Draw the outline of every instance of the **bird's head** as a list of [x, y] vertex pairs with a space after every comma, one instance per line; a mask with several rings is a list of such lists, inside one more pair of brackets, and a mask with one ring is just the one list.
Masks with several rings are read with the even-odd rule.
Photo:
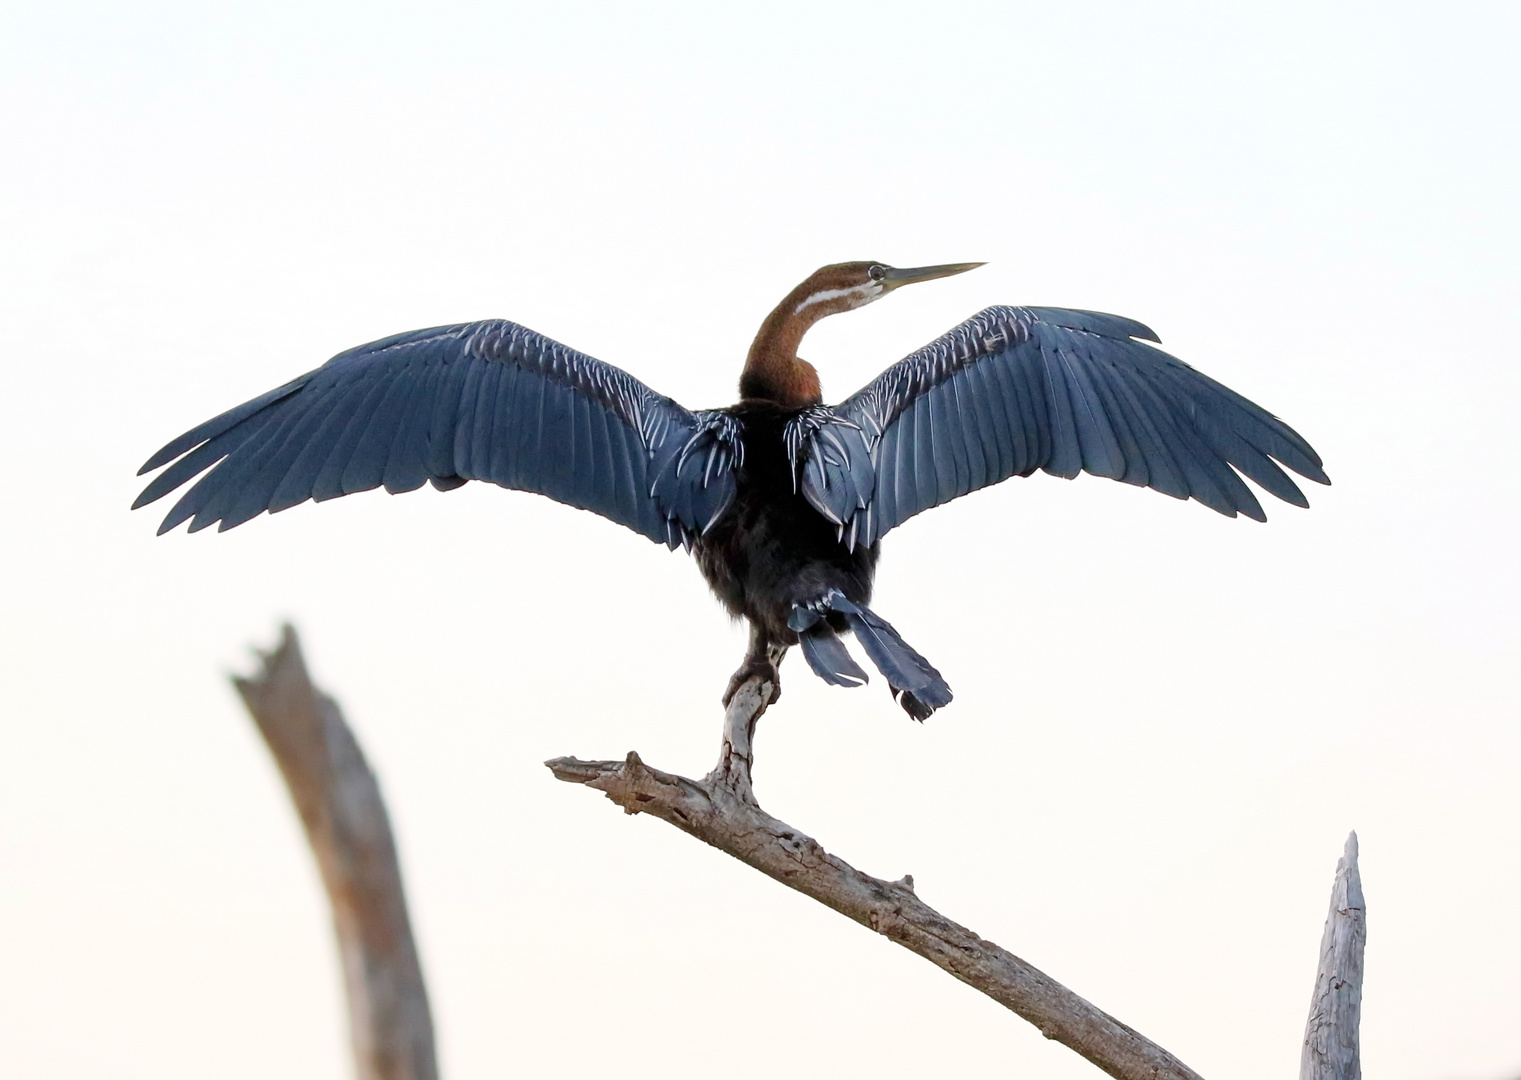
[[819, 269], [795, 289], [788, 299], [792, 316], [804, 319], [810, 324], [825, 316], [861, 307], [904, 285], [955, 275], [985, 264], [978, 262], [941, 265], [903, 269], [872, 261], [858, 261], [828, 265]]
[[823, 317], [864, 306], [903, 285], [954, 275], [984, 265], [977, 262], [902, 269], [869, 260], [823, 266], [797, 287], [769, 315], [753, 342], [740, 382], [741, 398], [764, 398], [794, 408], [820, 402], [821, 388], [816, 369], [797, 357], [797, 348], [809, 328]]

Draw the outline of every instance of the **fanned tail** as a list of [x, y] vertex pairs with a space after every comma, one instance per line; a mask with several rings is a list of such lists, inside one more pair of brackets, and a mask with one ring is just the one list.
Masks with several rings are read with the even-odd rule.
[[850, 600], [836, 589], [814, 604], [794, 607], [788, 625], [800, 633], [804, 654], [815, 673], [834, 685], [858, 685], [840, 680], [847, 676], [865, 681], [865, 675], [850, 659], [839, 639], [821, 620], [825, 612], [831, 610], [841, 613], [873, 663], [885, 677], [895, 697], [910, 716], [921, 721], [952, 700], [952, 691], [938, 671], [923, 657], [907, 644], [892, 626], [869, 609]]

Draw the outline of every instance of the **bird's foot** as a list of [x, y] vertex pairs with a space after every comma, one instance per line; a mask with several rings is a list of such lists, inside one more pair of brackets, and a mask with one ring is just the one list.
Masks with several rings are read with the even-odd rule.
[[893, 695], [905, 712], [914, 720], [922, 722], [936, 711], [921, 701], [911, 692], [892, 688]]
[[745, 682], [753, 678], [757, 678], [770, 683], [773, 689], [767, 703], [772, 704], [780, 699], [781, 687], [778, 664], [763, 652], [760, 656], [750, 655], [731, 678], [722, 699], [722, 703], [726, 709], [734, 696]]
[[907, 714], [916, 721], [923, 722], [939, 708], [949, 703], [951, 699], [949, 688], [930, 686], [915, 693], [895, 687], [890, 688], [893, 695]]

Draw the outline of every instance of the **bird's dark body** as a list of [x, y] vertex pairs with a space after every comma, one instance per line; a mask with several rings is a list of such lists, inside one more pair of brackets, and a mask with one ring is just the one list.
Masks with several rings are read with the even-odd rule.
[[[876, 544], [848, 549], [839, 541], [837, 528], [820, 515], [798, 490], [783, 439], [785, 423], [799, 412], [761, 399], [747, 399], [727, 410], [742, 424], [743, 465], [736, 470], [735, 500], [721, 519], [692, 545], [702, 575], [732, 616], [745, 618], [776, 644], [795, 645], [799, 636], [786, 624], [795, 605], [810, 603], [836, 589], [856, 604], [868, 605], [880, 546]], [[829, 622], [838, 632], [847, 629], [843, 616], [830, 612]]]

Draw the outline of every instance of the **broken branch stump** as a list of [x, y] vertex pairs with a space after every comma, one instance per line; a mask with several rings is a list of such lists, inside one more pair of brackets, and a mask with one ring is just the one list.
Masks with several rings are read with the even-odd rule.
[[348, 1000], [351, 1040], [358, 1080], [437, 1080], [433, 1025], [416, 948], [409, 921], [395, 842], [377, 780], [335, 702], [311, 683], [294, 630], [286, 625], [277, 649], [261, 656], [261, 670], [251, 677], [232, 679], [282, 773], [316, 859], [331, 906]]
[[1346, 840], [1342, 858], [1338, 861], [1328, 915], [1321, 940], [1318, 970], [1302, 1048], [1300, 1080], [1361, 1080], [1359, 1037], [1364, 948], [1366, 941], [1366, 914], [1358, 864], [1358, 841], [1355, 831]]

